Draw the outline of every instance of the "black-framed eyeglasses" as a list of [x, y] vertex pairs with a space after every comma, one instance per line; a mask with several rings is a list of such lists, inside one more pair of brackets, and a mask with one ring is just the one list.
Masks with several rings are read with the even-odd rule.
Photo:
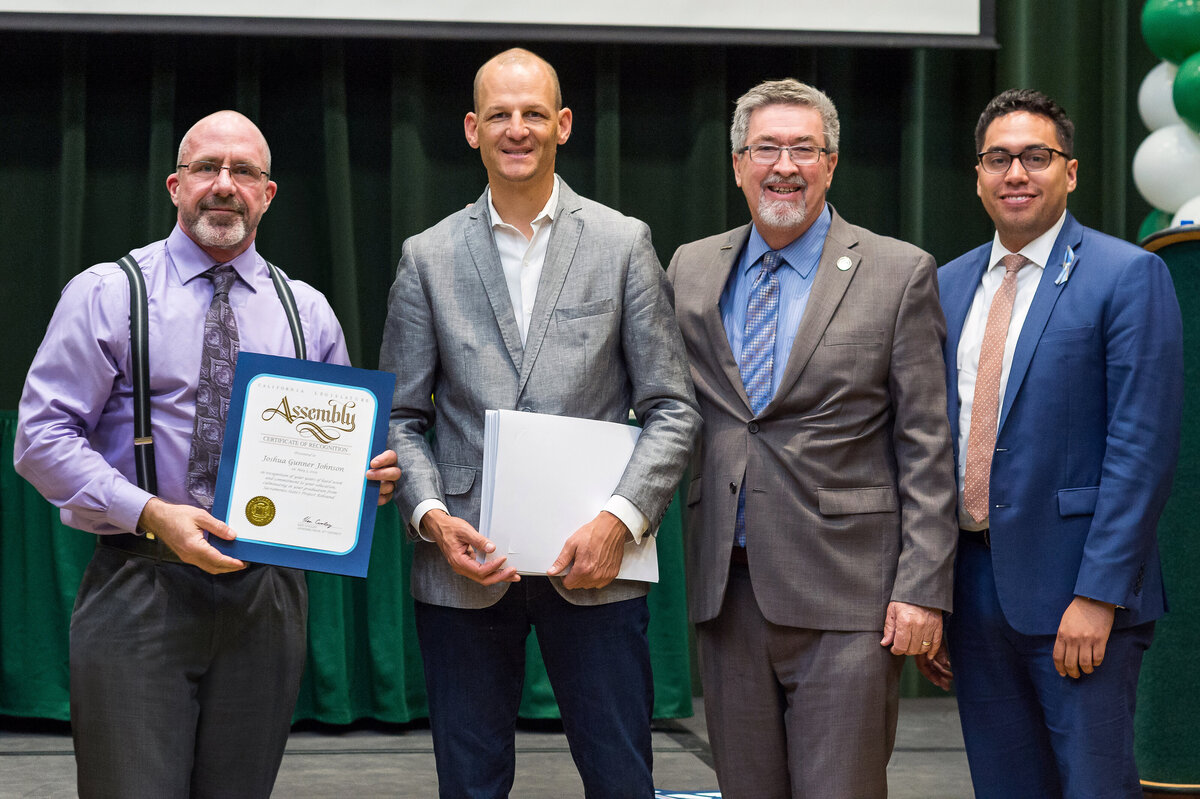
[[228, 170], [232, 180], [242, 185], [251, 186], [255, 185], [264, 177], [269, 177], [269, 173], [251, 164], [239, 163], [226, 166], [208, 160], [199, 160], [177, 165], [177, 169], [184, 170], [190, 176], [205, 180], [214, 180], [222, 170]]
[[798, 165], [810, 165], [818, 162], [822, 154], [831, 152], [828, 148], [809, 145], [802, 145], [782, 146], [771, 144], [758, 144], [744, 147], [738, 150], [738, 154], [749, 152], [751, 160], [756, 164], [765, 165], [773, 165], [778, 161], [782, 153], [786, 151], [793, 164]]
[[1014, 159], [1019, 159], [1022, 166], [1027, 172], [1036, 172], [1045, 170], [1049, 167], [1055, 154], [1069, 160], [1070, 156], [1062, 151], [1049, 147], [1037, 146], [1027, 148], [1019, 153], [1012, 153], [1002, 150], [991, 150], [977, 154], [978, 162], [985, 172], [993, 174], [1000, 174], [1007, 173]]

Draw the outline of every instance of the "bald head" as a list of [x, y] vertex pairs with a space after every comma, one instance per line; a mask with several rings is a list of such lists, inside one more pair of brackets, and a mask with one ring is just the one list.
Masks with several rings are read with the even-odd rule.
[[[250, 247], [254, 240], [259, 222], [275, 195], [278, 186], [269, 177], [271, 158], [265, 138], [255, 124], [240, 113], [226, 110], [205, 117], [193, 125], [184, 136], [179, 147], [177, 166], [203, 162], [197, 170], [179, 167], [167, 177], [166, 184], [172, 200], [178, 210], [178, 223], [185, 233], [218, 263], [227, 263]], [[259, 171], [240, 169], [239, 165], [256, 167]]]
[[492, 69], [513, 65], [518, 65], [530, 68], [539, 68], [544, 70], [552, 88], [552, 93], [555, 99], [555, 106], [553, 110], [557, 112], [563, 108], [560, 83], [555, 69], [544, 59], [530, 51], [520, 48], [513, 48], [496, 55], [481, 66], [475, 75], [473, 87], [473, 95], [474, 111], [480, 112], [481, 86], [485, 74]]
[[261, 161], [256, 160], [254, 165], [269, 173], [271, 167], [271, 158], [270, 151], [264, 136], [255, 124], [248, 118], [239, 112], [231, 110], [222, 110], [209, 115], [196, 122], [185, 134], [181, 141], [177, 155], [177, 164], [184, 164], [193, 159], [196, 143], [212, 137], [225, 138], [235, 137], [249, 141], [255, 146], [261, 149]]

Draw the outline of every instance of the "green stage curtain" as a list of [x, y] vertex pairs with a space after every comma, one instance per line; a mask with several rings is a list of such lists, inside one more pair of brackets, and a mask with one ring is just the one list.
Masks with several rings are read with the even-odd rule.
[[260, 247], [274, 262], [326, 292], [343, 323], [353, 363], [372, 367], [377, 361], [389, 285], [403, 240], [478, 197], [486, 180], [478, 156], [465, 143], [461, 129], [475, 67], [505, 45], [528, 44], [557, 64], [566, 101], [576, 113], [573, 136], [559, 151], [559, 171], [579, 192], [648, 221], [664, 263], [678, 245], [747, 221], [745, 202], [731, 178], [727, 125], [734, 99], [761, 79], [793, 74], [828, 91], [842, 116], [841, 155], [829, 198], [847, 219], [925, 247], [942, 263], [989, 237], [991, 228], [975, 196], [972, 129], [981, 107], [997, 90], [1018, 84], [1042, 89], [1061, 99], [1078, 124], [1079, 186], [1070, 203], [1080, 220], [1123, 238], [1132, 237], [1148, 209], [1133, 189], [1129, 163], [1145, 132], [1136, 116], [1136, 88], [1156, 60], [1140, 42], [1139, 3], [1128, 0], [996, 0], [998, 51], [981, 51], [519, 42], [0, 32], [0, 297], [7, 298], [0, 364], [0, 408], [15, 408], [25, 372], [59, 292], [72, 274], [167, 234], [175, 216], [164, 187], [180, 136], [195, 119], [220, 108], [239, 108], [258, 122], [271, 144], [279, 195], [261, 224]]
[[[368, 580], [309, 572], [310, 601], [309, 656], [295, 717], [342, 725], [365, 717], [398, 724], [427, 715], [424, 681], [413, 618], [408, 576], [411, 551], [394, 504], [378, 513]], [[95, 545], [95, 537], [61, 525], [56, 511], [13, 471], [11, 456], [0, 460], [0, 624], [0, 714], [65, 720], [68, 716], [68, 628], [77, 586]], [[679, 501], [669, 508], [658, 535], [661, 582], [652, 588], [650, 632], [656, 718], [683, 718], [692, 714]], [[558, 717], [558, 710], [532, 637], [520, 716], [533, 719]], [[0, 412], [0, 448], [12, 453], [16, 423], [14, 412]]]
[[1183, 315], [1185, 389], [1181, 455], [1172, 493], [1159, 526], [1159, 543], [1170, 611], [1156, 626], [1155, 639], [1145, 658], [1139, 686], [1135, 737], [1141, 779], [1154, 783], [1190, 786], [1187, 795], [1200, 795], [1200, 693], [1197, 689], [1196, 674], [1200, 659], [1196, 653], [1197, 619], [1200, 608], [1200, 542], [1195, 533], [1196, 508], [1200, 506], [1200, 460], [1195, 456], [1200, 444], [1200, 238], [1195, 235], [1157, 250], [1170, 268]]
[[[1130, 238], [1149, 209], [1134, 192], [1128, 162], [1145, 133], [1135, 113], [1137, 86], [1156, 60], [1139, 41], [1140, 2], [1120, 0], [996, 0], [998, 51], [607, 44], [599, 43], [0, 32], [0, 277], [5, 346], [0, 349], [0, 408], [15, 409], [27, 370], [63, 284], [81, 269], [168, 234], [175, 215], [163, 184], [188, 125], [215, 109], [237, 108], [258, 122], [271, 145], [278, 193], [257, 238], [263, 255], [326, 293], [341, 320], [354, 364], [376, 366], [389, 287], [403, 240], [480, 196], [486, 179], [478, 157], [464, 142], [462, 124], [476, 67], [505, 46], [527, 45], [556, 64], [575, 122], [571, 140], [559, 150], [558, 171], [578, 192], [647, 221], [664, 264], [678, 245], [748, 221], [745, 201], [731, 178], [727, 124], [736, 97], [760, 80], [790, 75], [822, 87], [835, 100], [842, 119], [841, 154], [829, 200], [852, 222], [914, 242], [944, 262], [990, 237], [992, 229], [975, 196], [973, 128], [981, 108], [999, 90], [1017, 84], [1043, 89], [1061, 100], [1078, 123], [1079, 186], [1070, 203], [1082, 222]], [[425, 712], [407, 589], [407, 546], [393, 510], [379, 518], [371, 579], [362, 581], [312, 575], [312, 652], [297, 715], [340, 723], [364, 716], [401, 722]], [[12, 413], [3, 417], [0, 574], [0, 714], [65, 717], [66, 619], [92, 541], [59, 525], [56, 514], [11, 472]], [[676, 515], [660, 540], [665, 579], [651, 593], [658, 716], [680, 716], [691, 712]], [[532, 679], [521, 713], [534, 717], [554, 714], [545, 680]], [[906, 693], [926, 690], [911, 672], [905, 679]]]

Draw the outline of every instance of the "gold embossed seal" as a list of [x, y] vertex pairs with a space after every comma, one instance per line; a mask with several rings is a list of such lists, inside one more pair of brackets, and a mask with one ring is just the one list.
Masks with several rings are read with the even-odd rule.
[[270, 499], [264, 496], [257, 496], [249, 500], [246, 506], [245, 515], [248, 521], [257, 526], [264, 526], [270, 523], [274, 519], [276, 511], [274, 502]]

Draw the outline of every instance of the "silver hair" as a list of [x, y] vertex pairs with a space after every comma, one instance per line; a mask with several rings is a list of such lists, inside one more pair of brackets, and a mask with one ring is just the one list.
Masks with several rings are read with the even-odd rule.
[[836, 108], [828, 96], [818, 89], [791, 78], [780, 80], [766, 81], [752, 88], [737, 100], [730, 129], [731, 150], [736, 153], [744, 147], [748, 133], [750, 115], [754, 110], [771, 105], [794, 105], [814, 108], [821, 115], [826, 148], [832, 153], [837, 153], [840, 130], [840, 125]]

